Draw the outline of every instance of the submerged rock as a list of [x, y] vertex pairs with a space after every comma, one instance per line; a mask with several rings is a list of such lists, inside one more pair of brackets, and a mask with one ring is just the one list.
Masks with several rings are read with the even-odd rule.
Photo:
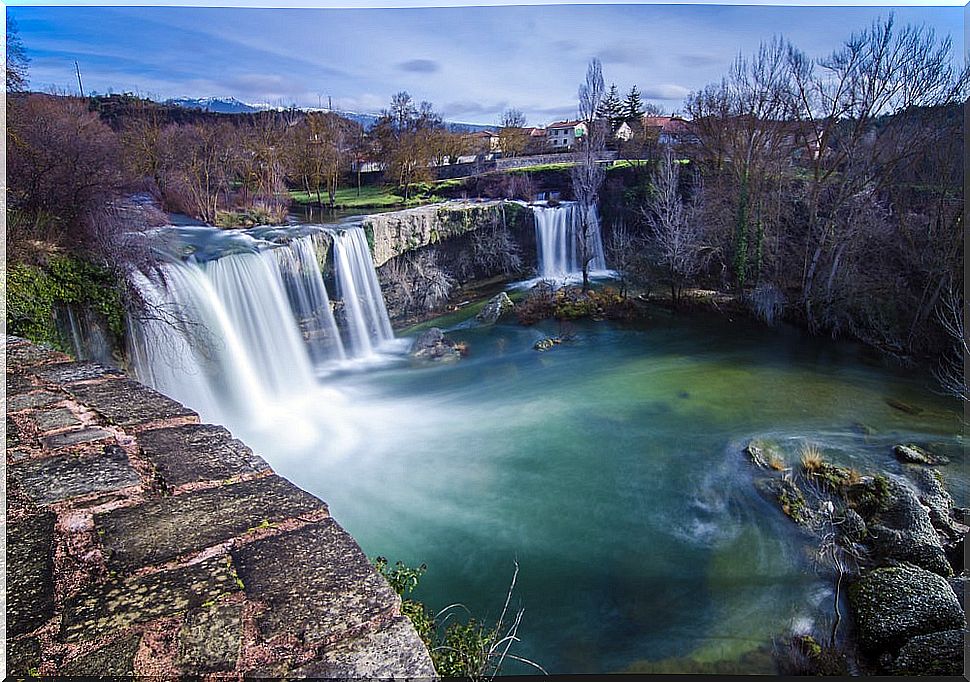
[[536, 350], [542, 352], [550, 349], [562, 343], [562, 339], [558, 337], [546, 337], [536, 342], [533, 347]]
[[492, 298], [482, 309], [476, 316], [476, 320], [483, 325], [495, 324], [502, 316], [514, 309], [514, 304], [505, 292], [501, 292]]
[[762, 439], [753, 439], [748, 444], [743, 451], [754, 465], [761, 469], [776, 468], [780, 461], [780, 457], [775, 446], [771, 443]]
[[949, 463], [949, 459], [941, 455], [936, 455], [914, 444], [899, 444], [894, 447], [894, 454], [898, 460], [905, 463], [927, 465], [944, 465]]
[[421, 362], [454, 362], [460, 359], [461, 355], [456, 343], [445, 337], [440, 328], [432, 327], [417, 337], [408, 353], [415, 360]]
[[966, 625], [965, 615], [945, 578], [915, 566], [901, 566], [873, 569], [849, 588], [849, 600], [855, 614], [860, 644], [870, 652], [894, 651], [913, 637], [950, 629], [963, 629]]
[[756, 481], [755, 484], [759, 492], [768, 499], [778, 504], [784, 514], [800, 525], [810, 527], [814, 518], [814, 513], [808, 505], [800, 488], [790, 478], [765, 478]]
[[963, 674], [964, 631], [954, 629], [913, 637], [903, 646], [895, 660], [892, 671], [893, 675], [910, 676], [958, 676]]

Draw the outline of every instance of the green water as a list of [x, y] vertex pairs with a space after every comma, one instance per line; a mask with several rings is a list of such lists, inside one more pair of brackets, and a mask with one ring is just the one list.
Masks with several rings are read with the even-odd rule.
[[[525, 328], [513, 323], [454, 331], [471, 349], [459, 364], [419, 369], [402, 363], [325, 378], [328, 394], [306, 399], [322, 430], [311, 445], [280, 449], [272, 438], [243, 433], [281, 474], [323, 498], [368, 554], [430, 566], [416, 595], [434, 609], [460, 601], [474, 614], [495, 617], [501, 609], [516, 560], [520, 568], [513, 604], [525, 608], [516, 653], [539, 662], [551, 673], [588, 673], [641, 669], [651, 661], [686, 670], [693, 664], [745, 660], [739, 672], [771, 672], [770, 666], [750, 653], [793, 628], [821, 622], [832, 607], [829, 582], [813, 572], [807, 543], [788, 520], [754, 491], [751, 468], [740, 451], [751, 436], [771, 437], [785, 449], [792, 464], [804, 440], [818, 444], [830, 459], [866, 470], [900, 471], [890, 449], [899, 441], [935, 443], [955, 460], [943, 470], [958, 505], [969, 501], [958, 405], [933, 393], [932, 375], [889, 368], [853, 345], [808, 339], [795, 330], [773, 329], [720, 317], [677, 317], [659, 311], [635, 328], [594, 322], [572, 325], [576, 340], [543, 353], [531, 349], [536, 339], [559, 332], [557, 324]], [[889, 397], [924, 410], [916, 417], [888, 406]], [[503, 672], [528, 674], [528, 668], [509, 665]]]

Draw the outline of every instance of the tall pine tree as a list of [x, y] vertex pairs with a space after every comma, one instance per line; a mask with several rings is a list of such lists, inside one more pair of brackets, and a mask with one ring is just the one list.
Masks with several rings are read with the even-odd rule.
[[631, 89], [622, 105], [622, 119], [628, 123], [638, 122], [645, 112], [645, 107], [640, 94], [635, 84]]
[[619, 97], [617, 88], [615, 84], [611, 84], [610, 88], [607, 94], [601, 102], [596, 112], [598, 117], [606, 120], [609, 126], [611, 133], [615, 134], [619, 126], [624, 121], [624, 107], [623, 102]]

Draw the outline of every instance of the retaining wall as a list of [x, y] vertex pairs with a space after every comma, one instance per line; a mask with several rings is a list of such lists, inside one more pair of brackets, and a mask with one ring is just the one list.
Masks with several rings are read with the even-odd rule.
[[163, 676], [217, 674], [221, 677], [429, 678], [435, 674], [427, 650], [400, 609], [400, 599], [367, 560], [359, 546], [330, 515], [325, 503], [275, 474], [267, 463], [222, 427], [203, 424], [193, 411], [107, 367], [73, 361], [65, 355], [8, 335], [6, 342], [7, 623], [7, 675], [128, 675]]

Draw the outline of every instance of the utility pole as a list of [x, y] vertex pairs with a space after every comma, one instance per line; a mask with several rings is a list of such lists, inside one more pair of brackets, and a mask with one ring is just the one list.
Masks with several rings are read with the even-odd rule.
[[332, 112], [332, 98], [329, 94], [328, 97], [328, 111]]
[[75, 59], [75, 64], [78, 83], [80, 95], [83, 99], [84, 95], [82, 81], [78, 63]]

